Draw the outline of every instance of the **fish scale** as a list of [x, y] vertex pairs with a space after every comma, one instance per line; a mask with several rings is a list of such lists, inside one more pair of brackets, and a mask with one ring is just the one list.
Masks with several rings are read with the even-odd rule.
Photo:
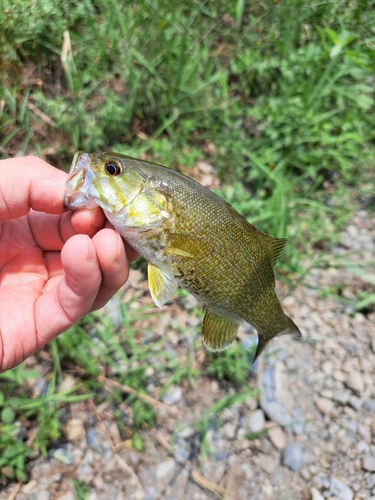
[[200, 300], [204, 305], [204, 317], [202, 329], [203, 342], [208, 349], [218, 351], [227, 348], [235, 338], [241, 319], [252, 325], [258, 331], [259, 341], [255, 358], [259, 355], [270, 340], [277, 335], [290, 334], [300, 338], [301, 333], [292, 320], [284, 313], [275, 292], [275, 280], [273, 267], [288, 240], [273, 237], [259, 231], [222, 199], [195, 181], [167, 167], [113, 153], [98, 153], [90, 154], [78, 152], [73, 161], [66, 187], [65, 203], [70, 209], [90, 208], [96, 204], [100, 206], [109, 220], [124, 239], [148, 261], [148, 277], [150, 291], [155, 304], [161, 307], [170, 297], [177, 286], [181, 286]]

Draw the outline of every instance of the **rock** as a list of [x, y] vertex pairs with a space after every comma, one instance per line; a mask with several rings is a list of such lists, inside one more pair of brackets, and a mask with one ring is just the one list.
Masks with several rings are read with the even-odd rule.
[[288, 411], [283, 404], [278, 401], [261, 401], [261, 406], [268, 418], [274, 422], [282, 426], [286, 426], [290, 425], [292, 420], [290, 415]]
[[366, 455], [362, 460], [362, 468], [367, 471], [370, 472], [375, 472], [375, 455]]
[[72, 491], [68, 491], [70, 492], [67, 492], [61, 496], [58, 497], [58, 500], [75, 500], [75, 496], [73, 492]]
[[206, 162], [202, 161], [198, 161], [197, 164], [198, 169], [205, 175], [214, 174], [216, 173], [216, 170], [214, 166]]
[[367, 485], [369, 489], [373, 488], [375, 485], [375, 474], [371, 474], [367, 479]]
[[271, 457], [267, 455], [261, 455], [259, 462], [260, 467], [271, 476], [276, 471], [277, 465], [277, 464], [276, 460]]
[[311, 500], [324, 500], [324, 498], [320, 493], [318, 489], [314, 487], [312, 487], [310, 491], [311, 495]]
[[129, 496], [129, 500], [144, 500], [145, 498], [145, 493], [142, 489], [138, 488]]
[[38, 484], [36, 480], [32, 480], [26, 484], [22, 489], [22, 493], [27, 494], [31, 493], [37, 486]]
[[375, 338], [371, 340], [371, 346], [373, 353], [375, 353]]
[[90, 447], [99, 452], [101, 451], [100, 440], [100, 435], [96, 429], [94, 428], [90, 428], [89, 430], [88, 428], [86, 435], [87, 441]]
[[342, 405], [346, 405], [348, 403], [350, 395], [349, 392], [342, 389], [337, 389], [333, 394], [333, 400], [337, 402]]
[[76, 471], [76, 474], [78, 479], [83, 481], [86, 483], [90, 483], [94, 478], [94, 473], [93, 469], [90, 464], [85, 463], [81, 463], [78, 467]]
[[364, 384], [362, 376], [360, 372], [356, 370], [350, 370], [346, 375], [345, 381], [345, 385], [358, 394], [361, 394], [364, 388]]
[[375, 400], [373, 399], [368, 399], [365, 403], [364, 405], [365, 409], [370, 411], [371, 412], [375, 412]]
[[50, 498], [50, 492], [46, 490], [40, 490], [36, 495], [36, 500], [49, 500]]
[[354, 409], [357, 411], [361, 409], [362, 405], [362, 401], [359, 397], [352, 395], [349, 400], [349, 405]]
[[80, 418], [73, 418], [66, 423], [65, 430], [66, 436], [69, 441], [74, 441], [72, 440], [78, 439], [85, 435], [85, 430], [83, 422]]
[[237, 430], [237, 427], [232, 422], [228, 422], [222, 427], [221, 432], [224, 438], [229, 439], [231, 440], [235, 438]]
[[285, 446], [283, 453], [283, 464], [289, 468], [294, 471], [298, 471], [301, 467], [303, 462], [303, 443], [298, 442], [296, 443], [292, 443]]
[[165, 404], [169, 405], [173, 405], [177, 403], [181, 400], [182, 395], [182, 391], [180, 387], [175, 385], [171, 385], [173, 386], [169, 387], [165, 394], [163, 395], [162, 400]]
[[343, 482], [339, 479], [335, 477], [332, 477], [330, 481], [330, 485], [329, 494], [332, 496], [336, 497], [340, 500], [353, 500], [354, 494], [352, 490]]
[[161, 481], [163, 481], [163, 483], [168, 484], [175, 473], [176, 469], [176, 464], [174, 460], [170, 459], [166, 459], [157, 466], [155, 471], [157, 479]]
[[324, 397], [318, 397], [315, 403], [318, 409], [323, 415], [327, 415], [331, 414], [334, 407], [334, 405], [333, 401]]
[[284, 448], [286, 444], [286, 436], [284, 432], [279, 426], [272, 425], [267, 428], [268, 435], [272, 443], [276, 448], [280, 450]]
[[54, 458], [59, 461], [66, 465], [72, 465], [74, 462], [74, 456], [67, 449], [63, 448], [59, 448], [55, 450], [54, 449], [53, 456]]
[[302, 412], [299, 408], [294, 408], [294, 416], [292, 422], [292, 429], [295, 435], [299, 435], [303, 433], [304, 431], [304, 416]]
[[257, 433], [263, 431], [265, 427], [265, 417], [264, 413], [262, 409], [257, 409], [251, 413], [248, 423], [248, 429], [250, 433]]
[[333, 371], [333, 363], [330, 361], [324, 361], [321, 366], [323, 372], [327, 374], [328, 375], [332, 375]]
[[363, 439], [359, 441], [358, 441], [356, 445], [356, 450], [359, 451], [357, 452], [362, 454], [364, 453], [368, 453], [370, 450], [369, 444], [364, 440]]
[[372, 419], [371, 424], [371, 431], [374, 437], [375, 435], [375, 415]]
[[345, 381], [346, 377], [345, 373], [343, 371], [339, 370], [334, 370], [333, 373], [333, 378], [338, 381], [343, 382]]

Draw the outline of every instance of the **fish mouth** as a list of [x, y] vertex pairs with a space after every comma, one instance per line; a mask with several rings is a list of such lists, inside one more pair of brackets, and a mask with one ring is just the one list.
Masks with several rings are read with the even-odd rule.
[[75, 210], [86, 208], [90, 209], [95, 208], [97, 204], [90, 191], [93, 181], [93, 175], [91, 169], [89, 168], [88, 153], [76, 152], [74, 156], [69, 174], [69, 177], [65, 185], [64, 204], [68, 209]]

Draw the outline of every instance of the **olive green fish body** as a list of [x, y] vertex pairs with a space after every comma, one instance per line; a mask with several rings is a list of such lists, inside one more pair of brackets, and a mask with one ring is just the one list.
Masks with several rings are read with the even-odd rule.
[[288, 240], [273, 238], [259, 231], [219, 197], [193, 180], [168, 168], [115, 154], [107, 153], [91, 154], [79, 153], [74, 160], [67, 185], [66, 204], [73, 209], [93, 206], [93, 201], [102, 207], [107, 217], [125, 240], [149, 262], [148, 274], [150, 291], [154, 301], [160, 307], [166, 302], [177, 286], [181, 286], [203, 302], [205, 314], [202, 331], [204, 344], [211, 350], [224, 350], [235, 339], [241, 319], [251, 324], [257, 329], [259, 337], [257, 356], [273, 336], [289, 333], [300, 336], [300, 332], [289, 317], [284, 314], [275, 292], [275, 281], [273, 267]]

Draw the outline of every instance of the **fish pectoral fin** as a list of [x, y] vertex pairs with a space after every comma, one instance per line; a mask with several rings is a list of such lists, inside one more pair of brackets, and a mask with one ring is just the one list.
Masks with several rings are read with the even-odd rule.
[[190, 258], [198, 258], [202, 255], [208, 252], [212, 251], [211, 244], [205, 239], [187, 234], [168, 233], [168, 244], [164, 251], [174, 255]]
[[177, 286], [175, 280], [159, 268], [152, 264], [148, 262], [148, 278], [149, 290], [152, 298], [156, 306], [161, 308], [174, 292]]
[[239, 322], [225, 316], [216, 313], [204, 306], [203, 310], [204, 312], [204, 316], [202, 330], [203, 343], [209, 350], [215, 352], [222, 351], [228, 348], [235, 338], [237, 334], [239, 326]]

